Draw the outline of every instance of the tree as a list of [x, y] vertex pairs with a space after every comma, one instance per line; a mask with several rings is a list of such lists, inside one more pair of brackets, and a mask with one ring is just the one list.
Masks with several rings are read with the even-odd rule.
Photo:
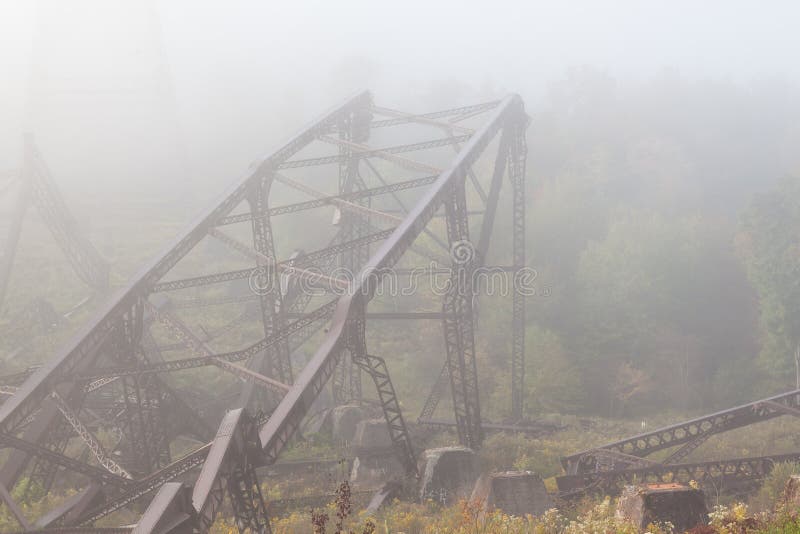
[[591, 403], [597, 407], [615, 404], [622, 408], [620, 394], [610, 385], [631, 382], [644, 383], [644, 377], [650, 377], [658, 387], [636, 388], [637, 408], [661, 407], [665, 404], [684, 409], [690, 404], [710, 404], [712, 391], [708, 386], [719, 369], [753, 352], [747, 283], [732, 249], [729, 230], [712, 219], [693, 217], [671, 219], [652, 213], [629, 211], [613, 221], [604, 239], [590, 243], [582, 254], [576, 278], [577, 294], [576, 328], [570, 336], [572, 350], [578, 353]]
[[776, 382], [796, 384], [796, 352], [800, 343], [800, 177], [787, 177], [772, 191], [756, 196], [741, 218], [741, 231], [737, 238], [738, 249], [747, 267], [748, 277], [758, 293], [761, 331], [763, 339], [759, 362]]

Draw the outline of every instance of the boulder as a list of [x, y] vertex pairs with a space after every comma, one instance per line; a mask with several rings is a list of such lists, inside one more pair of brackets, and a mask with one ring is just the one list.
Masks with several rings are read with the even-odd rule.
[[675, 532], [683, 532], [696, 526], [707, 522], [708, 510], [705, 501], [705, 496], [701, 490], [680, 484], [656, 484], [637, 486], [627, 486], [623, 491], [618, 501], [616, 514], [619, 519], [628, 520], [641, 529], [646, 529], [649, 524], [670, 522], [674, 527]]
[[421, 475], [421, 483], [419, 496], [421, 501], [433, 500], [445, 505], [450, 505], [455, 503], [460, 499], [469, 497], [476, 482], [480, 475], [480, 465], [476, 454], [471, 449], [464, 447], [445, 447], [425, 450], [419, 460], [419, 471]]
[[538, 474], [530, 471], [508, 471], [499, 473], [487, 474], [480, 477], [476, 483], [472, 493], [471, 500], [481, 502], [485, 509], [497, 508], [509, 515], [523, 517], [529, 514], [533, 516], [539, 516], [555, 506], [545, 487], [544, 482]]

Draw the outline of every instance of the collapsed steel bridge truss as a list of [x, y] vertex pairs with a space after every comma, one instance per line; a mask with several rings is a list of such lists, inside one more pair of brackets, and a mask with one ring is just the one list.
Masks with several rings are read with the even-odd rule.
[[[19, 512], [8, 491], [21, 483], [47, 492], [59, 478], [83, 489], [33, 523], [18, 514], [23, 529], [86, 530], [105, 517], [155, 494], [135, 527], [120, 527], [113, 532], [206, 532], [226, 502], [241, 531], [267, 532], [270, 526], [257, 468], [273, 464], [293, 438], [328, 382], [336, 402], [358, 401], [366, 390], [360, 377], [368, 375], [385, 416], [394, 449], [410, 477], [417, 475], [415, 453], [389, 373], [392, 355], [368, 351], [367, 325], [374, 319], [433, 319], [441, 322], [444, 338], [444, 368], [440, 382], [449, 385], [458, 437], [465, 446], [479, 447], [483, 438], [475, 347], [476, 270], [486, 265], [504, 180], [509, 180], [512, 249], [499, 271], [516, 277], [525, 267], [525, 131], [529, 120], [518, 95], [494, 102], [418, 115], [377, 107], [365, 91], [327, 113], [259, 163], [110, 300], [97, 316], [48, 362], [0, 380], [4, 392], [13, 394], [0, 405], [0, 443], [8, 455], [0, 471], [0, 496], [12, 510]], [[435, 271], [448, 277], [439, 312], [367, 312], [387, 277]], [[513, 290], [510, 366], [512, 378], [512, 416], [521, 418], [524, 376], [524, 293]], [[182, 262], [202, 241], [227, 250], [245, 266], [224, 272], [198, 275], [191, 262]], [[207, 328], [183, 314], [198, 306], [243, 304], [249, 308], [218, 328]], [[177, 382], [176, 371], [206, 373], [215, 369], [212, 396], [229, 400], [216, 419], [203, 412], [199, 388], [183, 385], [210, 379], [207, 373]], [[325, 218], [302, 219], [300, 224], [279, 226], [277, 216], [334, 209], [334, 236], [324, 238]], [[235, 348], [227, 335], [255, 315], [260, 328], [256, 341]], [[248, 288], [234, 295], [204, 294], [182, 299], [180, 291], [220, 288], [224, 283]], [[309, 237], [324, 239], [322, 248], [295, 243]], [[295, 354], [299, 346], [315, 347], [309, 359]], [[273, 188], [293, 201], [275, 204]], [[330, 187], [331, 165], [338, 168], [334, 191]], [[168, 359], [162, 355], [168, 349], [182, 354]], [[286, 241], [295, 252], [283, 255]], [[489, 176], [488, 191], [479, 177]], [[426, 261], [422, 271], [413, 262]]]
[[[800, 453], [731, 459], [694, 463], [681, 463], [693, 452], [713, 436], [785, 415], [800, 417], [800, 389], [785, 393], [668, 426], [564, 457], [560, 460], [567, 475], [556, 478], [562, 496], [580, 495], [589, 492], [616, 493], [626, 484], [649, 482], [691, 481], [706, 482], [715, 490], [728, 489], [736, 492], [743, 486], [761, 480], [777, 462], [796, 462], [800, 457]], [[656, 460], [649, 457], [660, 452], [663, 457]]]

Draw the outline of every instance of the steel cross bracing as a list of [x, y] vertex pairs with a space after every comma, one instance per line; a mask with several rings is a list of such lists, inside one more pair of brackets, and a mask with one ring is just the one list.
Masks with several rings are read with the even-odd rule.
[[[366, 334], [370, 320], [442, 319], [447, 342], [446, 371], [455, 401], [459, 435], [465, 445], [480, 446], [482, 436], [475, 359], [471, 271], [485, 263], [486, 251], [466, 262], [451, 254], [452, 268], [438, 259], [434, 268], [451, 272], [453, 289], [446, 296], [442, 313], [368, 313], [367, 308], [385, 275], [411, 250], [419, 257], [432, 257], [416, 239], [424, 233], [426, 243], [451, 247], [469, 239], [470, 216], [487, 214], [499, 184], [484, 195], [475, 163], [502, 131], [493, 184], [507, 167], [515, 196], [524, 177], [524, 106], [516, 94], [501, 101], [419, 115], [373, 107], [370, 93], [358, 94], [312, 123], [229, 188], [221, 198], [103, 306], [95, 318], [45, 364], [15, 376], [0, 378], [0, 383], [17, 388], [0, 407], [0, 446], [13, 447], [21, 461], [0, 470], [0, 482], [12, 489], [31, 459], [87, 476], [91, 485], [38, 522], [51, 528], [89, 528], [97, 520], [157, 491], [135, 532], [207, 531], [218, 512], [224, 494], [230, 500], [239, 530], [268, 531], [269, 523], [255, 468], [274, 463], [339, 365], [345, 364], [340, 397], [361, 398], [361, 372], [372, 378], [397, 454], [409, 474], [416, 474], [414, 450], [389, 373], [390, 355], [385, 360], [367, 353]], [[216, 353], [209, 343], [218, 333], [197, 335], [191, 320], [183, 317], [194, 305], [237, 304], [251, 298], [198, 295], [170, 298], [167, 304], [155, 293], [204, 290], [207, 286], [246, 280], [270, 289], [256, 294], [263, 337], [239, 349]], [[171, 372], [213, 365], [235, 375], [241, 393], [233, 400], [213, 440], [169, 464], [169, 443], [180, 435], [208, 436], [203, 418], [188, 404], [168, 384]], [[338, 210], [337, 233], [325, 248], [279, 260], [271, 217], [324, 208]], [[254, 261], [253, 267], [214, 274], [166, 279], [173, 268], [203, 240], [211, 236]], [[402, 124], [431, 129], [447, 137], [375, 148], [369, 144], [370, 130]], [[64, 454], [64, 437], [48, 443], [57, 428], [79, 431], [96, 448], [99, 460], [132, 480]], [[300, 172], [308, 166], [338, 164], [339, 176], [333, 194], [282, 172]], [[312, 196], [307, 202], [269, 206], [277, 181]], [[330, 321], [311, 359], [300, 368], [290, 353]], [[163, 359], [163, 340], [150, 337], [149, 324], [173, 333], [178, 342], [173, 349], [189, 352], [176, 358]], [[313, 296], [301, 288], [312, 276], [331, 300], [306, 313]], [[444, 147], [457, 151], [454, 159], [418, 159], [414, 153]], [[88, 430], [98, 424], [121, 442], [104, 444]], [[467, 209], [467, 184], [485, 205], [483, 210]], [[221, 333], [256, 317], [245, 312], [221, 329]], [[329, 149], [336, 146], [335, 156], [310, 156], [306, 148]], [[346, 280], [331, 274], [337, 267], [346, 267], [354, 275]], [[519, 269], [525, 258], [514, 249], [512, 271]], [[491, 223], [483, 220], [481, 237], [491, 234]], [[486, 120], [477, 127], [462, 125], [480, 116]], [[239, 237], [245, 229], [252, 237], [252, 246]], [[113, 463], [107, 462], [103, 450], [114, 451]], [[394, 201], [396, 209], [384, 210], [385, 201]], [[435, 226], [444, 210], [446, 225]], [[64, 425], [63, 410], [75, 424]], [[147, 440], [153, 446], [136, 456]], [[435, 235], [446, 227], [446, 241]], [[270, 392], [265, 399], [248, 392]], [[60, 411], [52, 395], [64, 400]], [[521, 220], [519, 205], [511, 210]], [[188, 486], [173, 482], [181, 476]], [[199, 476], [190, 474], [202, 466]]]

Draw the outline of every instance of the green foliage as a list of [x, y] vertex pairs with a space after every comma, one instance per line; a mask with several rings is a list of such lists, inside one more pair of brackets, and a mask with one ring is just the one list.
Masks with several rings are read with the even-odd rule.
[[783, 494], [787, 482], [791, 476], [800, 473], [800, 464], [788, 462], [780, 463], [775, 465], [770, 473], [764, 480], [758, 492], [750, 498], [749, 504], [756, 510], [764, 512], [773, 510], [776, 506]]
[[781, 182], [777, 188], [767, 193], [756, 196], [742, 217], [740, 234], [737, 241], [739, 250], [746, 264], [749, 279], [758, 292], [761, 327], [764, 337], [760, 358], [761, 366], [779, 383], [787, 383], [787, 377], [794, 378], [794, 365], [793, 354], [800, 341], [800, 232], [800, 177], [788, 177]]
[[741, 296], [732, 296], [731, 287], [741, 287], [743, 279], [730, 250], [718, 245], [725, 233], [710, 221], [697, 217], [671, 219], [652, 213], [630, 211], [613, 221], [604, 240], [591, 242], [582, 253], [577, 273], [577, 312], [579, 331], [573, 340], [589, 391], [615, 408], [609, 413], [617, 415], [654, 406], [670, 405], [681, 408], [710, 402], [708, 383], [734, 359], [746, 356], [750, 349], [746, 315], [741, 313]]

